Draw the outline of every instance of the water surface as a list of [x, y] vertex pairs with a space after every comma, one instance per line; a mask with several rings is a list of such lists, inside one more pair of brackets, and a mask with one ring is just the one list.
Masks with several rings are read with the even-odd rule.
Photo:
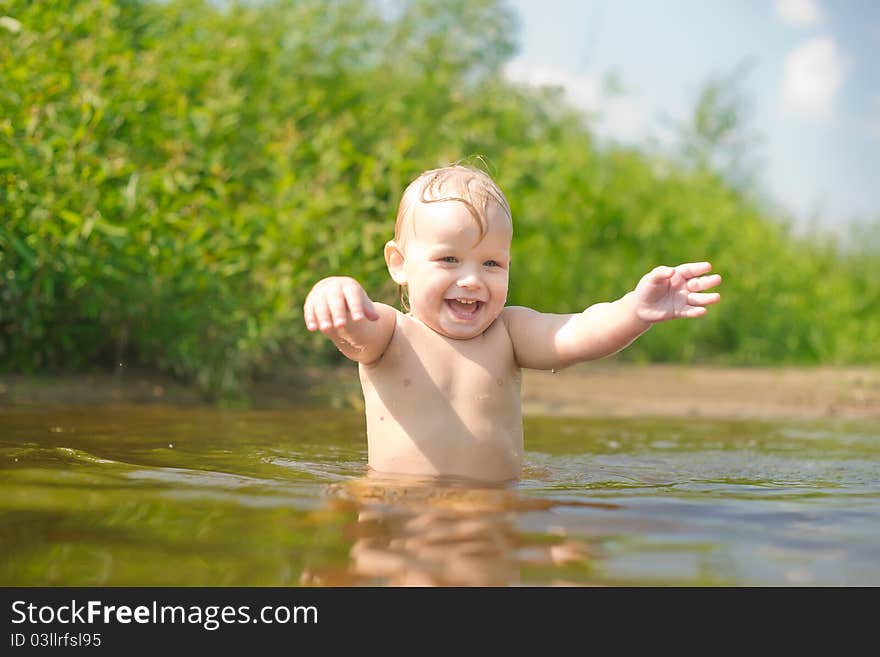
[[258, 585], [285, 586], [370, 585], [880, 585], [880, 432], [875, 424], [842, 422], [794, 423], [534, 418], [525, 420], [526, 462], [521, 481], [493, 488], [451, 479], [426, 481], [367, 476], [363, 414], [339, 410], [231, 411], [150, 406], [43, 406], [0, 409], [0, 585]]

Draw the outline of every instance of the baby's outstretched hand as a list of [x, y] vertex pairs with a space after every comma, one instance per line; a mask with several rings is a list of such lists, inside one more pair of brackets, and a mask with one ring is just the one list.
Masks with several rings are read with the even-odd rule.
[[321, 280], [313, 287], [306, 299], [304, 306], [304, 320], [309, 331], [321, 330], [325, 334], [346, 325], [347, 321], [358, 322], [365, 318], [371, 321], [379, 320], [379, 316], [372, 302], [362, 287], [355, 279], [348, 277], [330, 277]]
[[676, 267], [658, 266], [640, 280], [634, 292], [635, 311], [638, 318], [644, 322], [655, 323], [677, 318], [695, 318], [704, 315], [707, 311], [706, 306], [717, 303], [720, 299], [719, 293], [703, 293], [721, 283], [721, 276], [717, 274], [707, 275], [711, 268], [710, 262], [680, 264]]

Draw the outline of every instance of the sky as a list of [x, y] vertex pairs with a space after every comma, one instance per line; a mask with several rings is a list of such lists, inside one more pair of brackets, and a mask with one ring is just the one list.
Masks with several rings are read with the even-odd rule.
[[[669, 119], [684, 121], [693, 108], [701, 85], [711, 78], [744, 69], [739, 87], [750, 108], [749, 127], [762, 137], [755, 150], [761, 160], [759, 180], [772, 199], [786, 209], [798, 227], [814, 226], [839, 231], [852, 219], [880, 222], [880, 0], [507, 0], [520, 18], [519, 52], [505, 70], [509, 78], [525, 84], [564, 86], [569, 101], [596, 115], [593, 125], [602, 138], [635, 145], [670, 142]], [[622, 94], [609, 93], [603, 83], [611, 75], [621, 84]]]

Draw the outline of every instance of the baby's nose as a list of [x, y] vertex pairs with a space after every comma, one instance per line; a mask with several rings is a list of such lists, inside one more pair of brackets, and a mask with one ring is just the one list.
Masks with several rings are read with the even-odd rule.
[[461, 277], [457, 282], [458, 286], [463, 288], [470, 289], [476, 289], [480, 287], [480, 282], [477, 276], [473, 274], [468, 274]]

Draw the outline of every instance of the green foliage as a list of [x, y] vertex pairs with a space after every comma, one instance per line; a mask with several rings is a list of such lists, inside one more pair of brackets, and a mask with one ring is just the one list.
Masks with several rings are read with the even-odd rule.
[[[707, 167], [628, 150], [597, 146], [581, 118], [551, 90], [525, 91], [505, 81], [500, 69], [515, 50], [516, 19], [498, 0], [386, 3], [315, 0], [217, 3], [206, 0], [33, 2], [5, 2], [0, 37], [0, 366], [13, 370], [77, 368], [119, 362], [156, 367], [199, 382], [208, 392], [223, 393], [282, 359], [293, 364], [334, 357], [330, 343], [303, 330], [300, 307], [309, 288], [319, 277], [340, 272], [360, 278], [373, 296], [393, 303], [396, 292], [383, 268], [382, 246], [391, 234], [399, 195], [410, 179], [427, 168], [481, 154], [511, 201], [516, 225], [511, 301], [549, 311], [569, 311], [622, 294], [657, 263], [709, 258], [726, 277], [724, 303], [705, 320], [658, 327], [626, 352], [632, 359], [743, 362], [876, 362], [880, 357], [877, 249], [845, 255], [820, 237], [796, 239], [746, 194]], [[716, 88], [697, 109], [705, 137], [731, 135], [734, 127], [711, 117], [735, 107]]]

